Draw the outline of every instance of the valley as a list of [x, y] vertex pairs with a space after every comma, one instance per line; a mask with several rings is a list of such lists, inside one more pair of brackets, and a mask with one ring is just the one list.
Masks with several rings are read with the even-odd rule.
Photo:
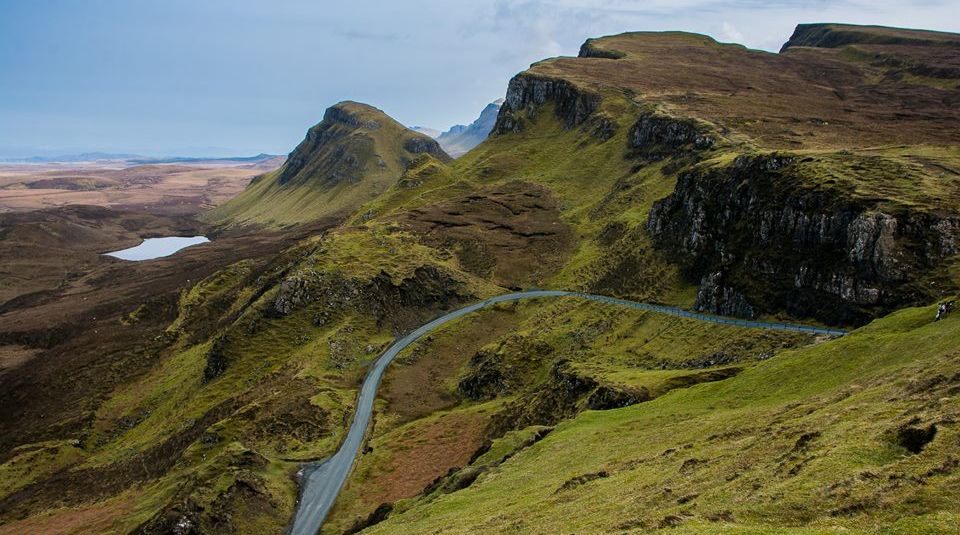
[[0, 164], [0, 213], [29, 211], [75, 205], [93, 205], [117, 210], [149, 212], [167, 215], [192, 215], [211, 208], [233, 197], [244, 189], [251, 178], [280, 165], [283, 157], [254, 162], [206, 161], [171, 164], [137, 163], [119, 160], [76, 163]]
[[[960, 520], [960, 317], [936, 311], [960, 291], [960, 36], [942, 32], [834, 24], [799, 25], [777, 54], [681, 32], [634, 32], [586, 40], [576, 57], [545, 58], [512, 78], [484, 141], [456, 155], [368, 103], [333, 103], [285, 160], [231, 165], [163, 163], [113, 169], [4, 171], [0, 175], [0, 423], [0, 534], [31, 533], [596, 533], [955, 533]], [[210, 242], [133, 263], [102, 254], [168, 236], [208, 236]]]

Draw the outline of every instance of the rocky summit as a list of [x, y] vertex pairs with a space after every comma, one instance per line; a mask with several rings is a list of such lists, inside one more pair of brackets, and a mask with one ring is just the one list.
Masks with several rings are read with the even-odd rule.
[[586, 40], [576, 57], [545, 58], [508, 80], [503, 104], [492, 103], [474, 124], [433, 138], [404, 127], [373, 106], [346, 101], [331, 107], [278, 169], [257, 176], [240, 195], [189, 223], [163, 219], [163, 226], [213, 236], [210, 247], [134, 267], [98, 257], [97, 249], [142, 232], [142, 218], [82, 210], [0, 218], [0, 251], [23, 259], [66, 235], [96, 236], [95, 244], [49, 261], [60, 269], [0, 302], [0, 533], [215, 533], [444, 533], [781, 533], [948, 534], [960, 527], [960, 314], [953, 311], [960, 281], [960, 35], [939, 32], [833, 24], [803, 24], [775, 54], [684, 32], [633, 32]]
[[446, 163], [451, 159], [433, 138], [406, 128], [380, 110], [365, 104], [346, 101], [327, 109], [321, 122], [310, 128], [305, 138], [288, 156], [283, 166], [274, 172], [258, 177], [245, 192], [211, 213], [211, 221], [271, 225], [299, 223], [328, 216], [343, 216], [386, 190], [421, 155]]

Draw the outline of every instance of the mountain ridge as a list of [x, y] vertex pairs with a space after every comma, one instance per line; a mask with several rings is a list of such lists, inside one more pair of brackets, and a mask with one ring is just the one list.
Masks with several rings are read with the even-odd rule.
[[248, 190], [211, 213], [211, 220], [223, 223], [249, 222], [270, 225], [300, 223], [322, 216], [343, 216], [390, 187], [420, 155], [428, 155], [444, 163], [451, 159], [434, 139], [405, 127], [374, 106], [350, 101], [343, 101], [327, 109], [322, 120], [309, 129], [303, 141], [289, 154], [285, 163], [277, 171], [256, 177]]

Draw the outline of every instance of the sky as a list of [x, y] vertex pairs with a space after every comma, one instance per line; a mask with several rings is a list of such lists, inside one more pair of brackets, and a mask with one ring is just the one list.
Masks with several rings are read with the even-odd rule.
[[752, 48], [777, 51], [798, 22], [840, 22], [889, 25], [960, 32], [960, 0], [727, 0], [403, 0], [364, 1], [282, 0], [0, 0], [0, 158], [66, 154], [91, 151], [126, 152], [155, 156], [218, 156], [289, 152], [331, 104], [348, 99], [374, 104], [404, 124], [446, 129], [453, 124], [471, 122], [488, 102], [503, 96], [510, 78], [536, 60], [561, 55], [574, 55], [585, 38], [630, 31], [682, 30], [706, 34], [724, 42], [737, 42]]

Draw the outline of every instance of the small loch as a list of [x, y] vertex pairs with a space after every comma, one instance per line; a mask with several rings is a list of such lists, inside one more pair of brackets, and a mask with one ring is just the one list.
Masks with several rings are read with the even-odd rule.
[[193, 236], [191, 237], [173, 237], [151, 238], [146, 239], [140, 244], [134, 247], [117, 251], [105, 253], [105, 255], [124, 260], [133, 261], [142, 261], [169, 256], [187, 247], [204, 243], [211, 241], [204, 236]]

